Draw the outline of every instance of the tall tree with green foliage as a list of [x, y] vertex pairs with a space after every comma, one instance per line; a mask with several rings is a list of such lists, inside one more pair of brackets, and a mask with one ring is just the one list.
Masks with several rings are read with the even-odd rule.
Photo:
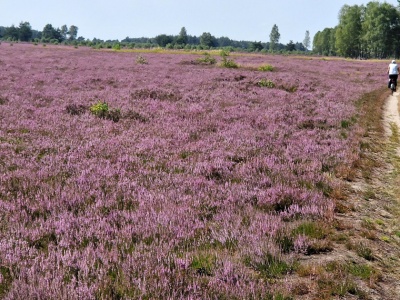
[[160, 47], [165, 47], [169, 44], [173, 43], [174, 37], [170, 35], [162, 34], [155, 37], [156, 44], [157, 43]]
[[263, 46], [261, 42], [262, 41], [256, 42], [257, 41], [253, 42], [250, 45], [250, 51], [259, 51], [263, 50], [264, 47]]
[[204, 32], [200, 37], [200, 43], [202, 46], [209, 47], [216, 47], [217, 45], [217, 41], [215, 37], [213, 36], [208, 32]]
[[310, 38], [310, 34], [308, 30], [307, 30], [305, 34], [305, 39], [304, 37], [303, 44], [306, 49], [308, 49], [310, 46], [310, 42], [311, 42]]
[[275, 51], [277, 48], [278, 42], [279, 44], [280, 35], [278, 26], [275, 24], [274, 24], [271, 31], [270, 36], [269, 34], [270, 40], [270, 49], [271, 51]]
[[297, 50], [296, 49], [296, 47], [292, 40], [290, 40], [290, 41], [286, 46], [286, 50], [290, 52], [293, 51]]
[[72, 40], [76, 40], [78, 33], [78, 27], [74, 25], [71, 25], [69, 28], [68, 32], [69, 36], [69, 39]]
[[31, 26], [29, 22], [21, 22], [19, 26], [18, 35], [19, 33], [19, 40], [22, 41], [30, 41], [32, 38], [32, 30]]
[[362, 18], [364, 6], [353, 5], [355, 6], [344, 5], [341, 10], [339, 14], [339, 23], [337, 27], [336, 34], [336, 48], [339, 54], [339, 55], [347, 57], [359, 57], [361, 48], [362, 26]]
[[365, 14], [363, 18], [363, 39], [365, 55], [369, 57], [375, 57], [382, 58], [395, 54], [398, 44], [400, 36], [400, 16], [395, 7], [387, 3], [373, 2], [369, 2], [366, 7]]
[[62, 37], [65, 41], [67, 39], [68, 29], [67, 25], [62, 25], [60, 31]]
[[335, 46], [336, 42], [336, 28], [325, 28], [322, 32], [320, 31], [317, 32], [314, 37], [313, 44], [313, 51], [321, 55], [331, 56], [332, 55], [336, 55], [336, 50]]
[[182, 27], [180, 32], [176, 40], [176, 42], [177, 44], [186, 45], [188, 41], [188, 37], [187, 32], [185, 27]]
[[42, 32], [42, 40], [46, 41], [48, 42], [52, 40], [56, 40], [59, 42], [61, 42], [63, 40], [59, 29], [55, 29], [51, 24], [46, 24]]
[[229, 38], [224, 36], [217, 38], [217, 43], [219, 47], [225, 47], [232, 46], [232, 40]]
[[13, 25], [11, 26], [6, 28], [4, 32], [4, 38], [11, 40], [16, 41], [19, 39], [19, 28]]

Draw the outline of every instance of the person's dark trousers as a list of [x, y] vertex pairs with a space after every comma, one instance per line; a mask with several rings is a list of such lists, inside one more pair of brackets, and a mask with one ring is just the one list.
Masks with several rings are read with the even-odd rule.
[[[397, 83], [398, 75], [396, 74], [394, 75], [389, 75], [389, 79], [393, 79], [395, 86], [396, 87], [397, 87]], [[391, 81], [389, 81], [388, 84], [388, 88], [390, 88]]]

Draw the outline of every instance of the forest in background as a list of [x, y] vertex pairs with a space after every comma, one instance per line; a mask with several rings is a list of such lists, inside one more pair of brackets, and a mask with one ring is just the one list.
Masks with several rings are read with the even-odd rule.
[[146, 37], [133, 38], [127, 37], [121, 40], [105, 40], [94, 38], [91, 40], [78, 35], [78, 27], [74, 25], [70, 26], [64, 25], [60, 28], [56, 28], [51, 24], [47, 24], [42, 31], [36, 30], [32, 28], [29, 22], [20, 22], [19, 26], [12, 25], [11, 27], [0, 26], [0, 39], [8, 41], [14, 41], [60, 44], [71, 44], [77, 46], [87, 46], [99, 48], [113, 48], [117, 49], [124, 48], [149, 48], [160, 47], [168, 49], [205, 50], [219, 48], [227, 48], [231, 51], [243, 51], [256, 52], [260, 51], [283, 52], [303, 52], [308, 51], [304, 43], [291, 41], [286, 45], [279, 42], [279, 29], [276, 25], [272, 28], [270, 36], [270, 42], [264, 43], [260, 41], [237, 41], [224, 36], [220, 37], [215, 37], [210, 32], [205, 32], [199, 36], [189, 35], [185, 27], [182, 27], [178, 35], [160, 34], [152, 38]]
[[313, 51], [318, 54], [325, 55], [367, 59], [368, 58], [376, 58], [399, 57], [400, 53], [400, 8], [393, 5], [376, 1], [372, 1], [365, 5], [344, 5], [338, 15], [339, 23], [335, 28], [326, 28], [316, 33], [313, 40]]
[[[396, 57], [400, 57], [400, 1], [398, 7], [386, 2], [372, 1], [365, 5], [344, 5], [338, 13], [338, 25], [332, 28], [326, 28], [316, 33], [311, 44], [309, 31], [305, 31], [305, 36], [303, 42], [290, 42], [286, 44], [280, 43], [280, 35], [278, 26], [274, 23], [267, 42], [255, 41], [237, 41], [225, 36], [216, 37], [207, 31], [198, 36], [188, 34], [186, 28], [182, 27], [178, 35], [160, 34], [154, 37], [140, 37], [132, 38], [128, 36], [124, 39], [106, 40], [95, 38], [91, 40], [78, 35], [78, 27], [74, 25], [69, 26], [63, 25], [59, 29], [48, 23], [41, 31], [32, 28], [29, 22], [21, 22], [18, 27], [14, 25], [8, 27], [0, 26], [0, 40], [60, 44], [71, 44], [75, 46], [88, 46], [96, 48], [112, 48], [116, 49], [127, 48], [150, 48], [159, 47], [170, 49], [205, 50], [219, 48], [224, 48], [230, 51], [237, 51], [273, 53], [288, 53], [313, 54], [331, 56], [338, 56], [362, 59]], [[312, 51], [308, 50], [312, 47]]]

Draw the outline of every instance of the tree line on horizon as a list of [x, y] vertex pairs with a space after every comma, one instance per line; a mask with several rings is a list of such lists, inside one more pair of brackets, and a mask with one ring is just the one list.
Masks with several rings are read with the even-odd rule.
[[332, 56], [338, 56], [363, 59], [376, 58], [399, 57], [400, 53], [400, 0], [398, 7], [384, 2], [372, 1], [365, 5], [344, 5], [341, 9], [338, 16], [339, 24], [333, 28], [326, 28], [316, 33], [313, 40], [313, 51], [318, 54]]
[[[51, 43], [67, 41], [73, 41], [77, 40], [78, 31], [78, 27], [74, 25], [69, 26], [65, 25], [61, 26], [61, 28], [55, 28], [50, 24], [45, 25], [42, 31], [34, 30], [31, 26], [29, 22], [20, 22], [19, 26], [17, 27], [13, 25], [9, 27], [0, 26], [0, 39], [11, 41], [19, 41], [26, 42], [39, 41], [47, 43]], [[79, 38], [82, 40], [83, 38]]]
[[280, 36], [278, 27], [275, 23], [270, 33], [268, 42], [254, 41], [237, 41], [224, 36], [217, 38], [207, 31], [199, 36], [189, 35], [183, 26], [178, 35], [160, 34], [151, 38], [146, 37], [134, 38], [127, 37], [122, 40], [103, 40], [95, 38], [90, 40], [78, 35], [78, 27], [74, 25], [68, 26], [64, 25], [57, 29], [48, 23], [41, 31], [32, 29], [30, 22], [21, 22], [18, 27], [13, 25], [9, 27], [0, 26], [0, 40], [33, 42], [52, 43], [57, 44], [61, 43], [94, 47], [99, 48], [149, 48], [160, 47], [170, 49], [205, 50], [219, 48], [227, 48], [232, 51], [287, 53], [297, 52], [331, 56], [337, 56], [366, 59], [375, 58], [400, 57], [400, 1], [398, 7], [384, 2], [372, 1], [365, 5], [344, 5], [338, 14], [339, 23], [336, 27], [323, 29], [315, 34], [312, 44], [312, 51], [307, 50], [311, 47], [309, 32], [307, 29], [303, 43], [291, 41], [286, 45], [279, 42]]
[[119, 48], [123, 47], [132, 48], [147, 48], [160, 47], [170, 49], [186, 49], [190, 50], [194, 49], [203, 50], [218, 48], [228, 48], [232, 51], [236, 50], [254, 52], [273, 52], [277, 53], [290, 52], [304, 52], [308, 51], [309, 44], [309, 34], [307, 30], [308, 40], [306, 44], [298, 42], [294, 43], [292, 40], [286, 45], [279, 42], [280, 35], [277, 25], [272, 28], [269, 42], [253, 41], [237, 41], [224, 36], [218, 38], [208, 32], [204, 32], [202, 35], [198, 36], [189, 35], [183, 26], [178, 35], [174, 35], [160, 34], [152, 38], [143, 37], [137, 38], [133, 38], [127, 37], [121, 41], [117, 40], [103, 40], [96, 38], [90, 40], [78, 35], [78, 27], [74, 25], [68, 26], [64, 25], [60, 28], [56, 28], [49, 24], [44, 27], [42, 31], [33, 30], [29, 22], [21, 22], [18, 27], [13, 25], [9, 27], [0, 26], [0, 39], [10, 41], [37, 42], [58, 44], [60, 43], [95, 47], [100, 48]]

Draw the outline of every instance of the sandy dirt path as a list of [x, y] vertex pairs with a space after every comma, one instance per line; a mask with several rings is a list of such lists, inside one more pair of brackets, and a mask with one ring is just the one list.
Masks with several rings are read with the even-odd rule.
[[[386, 137], [389, 139], [393, 134], [392, 130], [392, 126], [395, 124], [400, 131], [400, 115], [399, 108], [400, 88], [398, 91], [389, 96], [385, 103], [383, 115], [383, 122], [385, 130]], [[394, 299], [400, 299], [400, 284], [398, 282], [392, 288], [394, 289], [394, 293], [399, 297]], [[400, 158], [400, 146], [397, 149], [397, 154]]]
[[396, 92], [387, 99], [384, 109], [384, 116], [383, 116], [386, 135], [389, 137], [392, 135], [391, 124], [396, 124], [399, 129], [400, 129], [400, 124], [399, 103], [399, 97], [400, 93], [399, 88], [397, 92]]

